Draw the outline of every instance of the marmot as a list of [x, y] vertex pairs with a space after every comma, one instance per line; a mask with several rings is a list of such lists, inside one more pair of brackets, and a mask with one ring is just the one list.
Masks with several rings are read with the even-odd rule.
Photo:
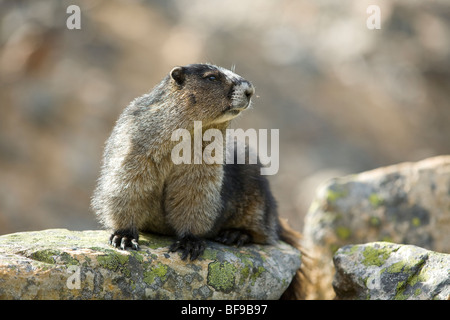
[[[268, 179], [260, 174], [260, 164], [174, 164], [171, 158], [172, 148], [178, 143], [171, 140], [172, 132], [181, 128], [193, 131], [194, 121], [202, 121], [203, 132], [209, 128], [219, 129], [224, 134], [231, 120], [248, 108], [255, 90], [252, 84], [230, 70], [208, 64], [193, 64], [181, 67], [176, 67], [149, 93], [135, 99], [124, 109], [106, 143], [101, 172], [92, 200], [92, 207], [101, 222], [113, 232], [109, 240], [112, 245], [124, 249], [128, 247], [138, 250], [139, 231], [175, 236], [176, 240], [169, 248], [170, 252], [181, 251], [183, 260], [189, 256], [192, 261], [202, 254], [205, 248], [205, 239], [211, 239], [229, 245], [242, 245], [248, 243], [273, 244], [281, 239], [298, 248], [299, 235], [278, 217], [276, 202], [270, 190]], [[299, 287], [300, 273], [298, 272], [283, 298], [300, 298]]]

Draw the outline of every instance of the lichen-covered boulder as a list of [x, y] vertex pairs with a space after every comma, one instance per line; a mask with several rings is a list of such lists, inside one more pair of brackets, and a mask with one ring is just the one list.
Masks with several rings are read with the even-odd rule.
[[180, 253], [168, 253], [168, 247], [174, 239], [141, 233], [139, 251], [124, 251], [116, 249], [107, 244], [109, 234], [104, 231], [71, 231], [64, 229], [51, 229], [42, 231], [17, 233], [0, 236], [0, 299], [278, 299], [288, 286], [301, 263], [300, 254], [297, 250], [282, 242], [274, 246], [251, 245], [239, 248], [226, 246], [213, 242], [208, 242], [204, 255], [194, 262], [180, 260]]
[[440, 156], [413, 163], [404, 163], [331, 180], [319, 189], [306, 217], [303, 234], [305, 251], [312, 256], [311, 277], [314, 287], [309, 289], [308, 298], [333, 299], [335, 294], [331, 285], [334, 270], [332, 258], [337, 249], [345, 245], [378, 241], [388, 241], [396, 243], [411, 244], [439, 252], [450, 252], [450, 191], [450, 156]]
[[404, 300], [408, 299], [427, 300], [433, 299], [446, 300], [450, 298], [450, 255], [431, 251], [413, 245], [401, 245], [384, 242], [375, 242], [362, 245], [349, 245], [338, 250], [334, 256], [334, 262], [336, 269], [336, 273], [333, 284], [338, 299]]

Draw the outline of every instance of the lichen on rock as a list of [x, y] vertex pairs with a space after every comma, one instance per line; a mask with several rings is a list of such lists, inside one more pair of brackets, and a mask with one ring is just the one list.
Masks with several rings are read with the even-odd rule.
[[[443, 155], [412, 163], [403, 163], [334, 179], [328, 181], [319, 188], [305, 219], [303, 246], [312, 258], [310, 278], [312, 284], [308, 290], [308, 299], [334, 299], [335, 293], [331, 285], [334, 273], [332, 257], [340, 247], [351, 244], [385, 241], [419, 246], [433, 251], [450, 253], [450, 191], [450, 155]], [[363, 260], [366, 263], [382, 264], [385, 256], [372, 256], [368, 250]]]
[[384, 242], [375, 242], [362, 245], [349, 245], [338, 250], [334, 257], [334, 262], [336, 269], [336, 273], [333, 284], [338, 299], [402, 300], [410, 299], [425, 300], [437, 299], [445, 300], [450, 298], [450, 254], [437, 253], [412, 245], [402, 245]]
[[282, 242], [272, 246], [252, 245], [239, 248], [226, 246], [210, 241], [204, 255], [194, 262], [181, 260], [179, 253], [169, 253], [168, 248], [173, 238], [141, 233], [140, 246], [141, 250], [137, 251], [116, 249], [107, 244], [108, 235], [107, 231], [71, 231], [63, 229], [51, 229], [34, 232], [24, 232], [0, 236], [0, 299], [278, 299], [286, 289], [301, 263], [300, 253], [295, 249]]

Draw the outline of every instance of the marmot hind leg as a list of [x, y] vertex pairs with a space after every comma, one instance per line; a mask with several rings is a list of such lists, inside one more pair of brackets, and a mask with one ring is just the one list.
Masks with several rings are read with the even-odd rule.
[[222, 243], [226, 245], [237, 245], [238, 247], [249, 243], [252, 242], [252, 236], [246, 231], [242, 229], [232, 228], [228, 229], [225, 229], [221, 230], [215, 239], [215, 241]]

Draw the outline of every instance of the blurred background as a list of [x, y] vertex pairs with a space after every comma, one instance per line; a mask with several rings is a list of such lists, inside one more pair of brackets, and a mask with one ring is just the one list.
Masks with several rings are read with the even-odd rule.
[[[235, 64], [237, 73], [254, 83], [257, 95], [252, 108], [234, 123], [234, 128], [280, 129], [280, 165], [278, 174], [269, 177], [282, 215], [300, 230], [317, 186], [327, 179], [406, 161], [415, 161], [450, 152], [450, 1], [282, 0], [194, 0], [124, 1], [0, 0], [0, 234], [59, 227], [77, 230], [101, 228], [89, 208], [90, 198], [98, 176], [104, 144], [123, 108], [134, 98], [151, 90], [174, 66], [206, 61], [228, 68]], [[81, 30], [70, 30], [66, 27], [67, 7], [73, 4], [81, 8]], [[381, 11], [381, 30], [369, 30], [365, 24], [370, 15], [366, 11], [370, 4], [377, 4]]]

